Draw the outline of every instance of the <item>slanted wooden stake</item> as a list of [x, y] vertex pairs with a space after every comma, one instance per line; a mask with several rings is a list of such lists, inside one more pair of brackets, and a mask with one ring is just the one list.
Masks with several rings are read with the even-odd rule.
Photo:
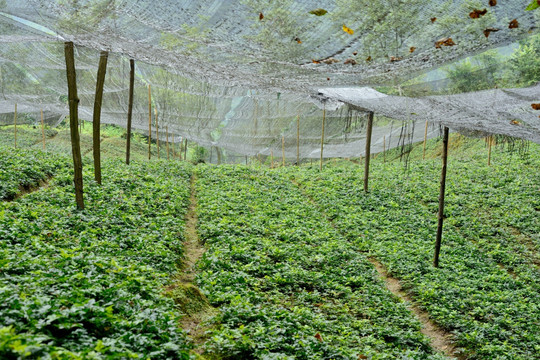
[[166, 146], [167, 156], [167, 160], [171, 159], [170, 158], [170, 154], [169, 141], [168, 124], [166, 127]]
[[297, 161], [296, 165], [299, 166], [300, 164], [300, 159], [299, 161], [300, 155], [299, 146], [300, 128], [299, 115], [297, 115]]
[[369, 170], [371, 154], [371, 146], [372, 130], [374, 113], [369, 111], [368, 118], [366, 137], [366, 141], [365, 160], [364, 186], [364, 192], [368, 192]]
[[439, 258], [441, 243], [443, 226], [444, 214], [445, 187], [446, 179], [447, 166], [448, 148], [448, 141], [449, 131], [448, 127], [444, 127], [443, 144], [443, 149], [442, 158], [443, 164], [441, 174], [440, 189], [439, 202], [438, 219], [438, 223], [434, 255], [433, 266], [438, 268], [439, 264]]
[[44, 118], [43, 111], [41, 108], [41, 125], [42, 135], [43, 149], [44, 151], [46, 147], [45, 143], [45, 139], [44, 122]]
[[130, 151], [131, 137], [132, 117], [133, 109], [134, 87], [134, 82], [135, 64], [133, 59], [130, 59], [130, 77], [129, 98], [128, 111], [127, 130], [126, 153], [126, 164], [130, 164]]
[[150, 161], [151, 157], [151, 138], [152, 130], [151, 132], [152, 122], [152, 116], [151, 97], [151, 85], [148, 85], [148, 102], [149, 118], [149, 122], [148, 141], [148, 158]]
[[15, 102], [14, 119], [14, 148], [17, 148], [17, 105]]
[[155, 113], [156, 132], [157, 153], [157, 155], [158, 161], [160, 158], [160, 152], [159, 133], [159, 129], [158, 118], [158, 114], [157, 107], [154, 107]]
[[70, 126], [71, 136], [72, 152], [74, 167], [74, 177], [75, 191], [77, 207], [82, 210], [84, 208], [83, 187], [82, 166], [82, 162], [80, 146], [80, 139], [78, 129], [78, 108], [79, 100], [77, 95], [76, 76], [74, 56], [74, 47], [73, 42], [66, 42], [65, 45], [66, 74], [67, 74], [68, 94], [70, 115]]
[[108, 56], [108, 52], [102, 51], [100, 54], [100, 59], [98, 68], [94, 108], [93, 119], [93, 146], [94, 168], [95, 181], [101, 185], [102, 181], [101, 178], [101, 169], [100, 146], [101, 139], [100, 138], [100, 123], [102, 102], [104, 85]]
[[284, 136], [282, 136], [282, 166], [285, 167], [285, 158], [284, 143]]
[[423, 161], [425, 158], [426, 149], [427, 135], [428, 126], [428, 122], [426, 119], [425, 126], [424, 138], [423, 145]]
[[489, 136], [487, 140], [488, 144], [488, 166], [492, 165], [491, 164], [491, 155], [492, 149], [493, 137], [491, 136]]
[[325, 104], [323, 108], [322, 126], [321, 141], [320, 160], [320, 171], [322, 171], [323, 158], [324, 142], [325, 124], [325, 114], [326, 116]]

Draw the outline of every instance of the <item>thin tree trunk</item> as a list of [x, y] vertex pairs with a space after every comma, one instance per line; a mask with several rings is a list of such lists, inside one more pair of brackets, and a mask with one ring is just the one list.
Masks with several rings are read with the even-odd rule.
[[297, 115], [297, 166], [300, 166], [300, 155], [299, 146], [300, 128], [299, 115]]
[[15, 103], [14, 118], [14, 148], [17, 148], [17, 103]]
[[150, 161], [151, 157], [151, 139], [152, 129], [151, 131], [152, 123], [152, 116], [151, 97], [151, 85], [148, 85], [148, 102], [149, 118], [149, 122], [148, 141], [148, 158]]
[[428, 122], [426, 119], [425, 126], [424, 138], [423, 145], [423, 161], [425, 158], [426, 149], [427, 135], [428, 126]]
[[130, 59], [130, 76], [129, 99], [128, 111], [127, 130], [126, 154], [126, 164], [130, 164], [130, 156], [131, 136], [132, 118], [133, 108], [134, 88], [134, 84], [135, 64], [133, 59]]
[[282, 136], [282, 166], [285, 167], [285, 158], [284, 141], [284, 136]]
[[187, 137], [185, 140], [184, 153], [184, 161], [188, 160], [187, 159], [188, 142], [188, 141]]
[[160, 152], [159, 133], [159, 129], [158, 118], [158, 114], [157, 107], [154, 107], [155, 114], [156, 130], [156, 135], [157, 151], [157, 155], [158, 161], [160, 158]]
[[493, 141], [492, 136], [489, 136], [488, 139], [488, 166], [492, 165], [491, 164], [491, 159], [492, 145]]
[[43, 111], [41, 108], [41, 128], [42, 132], [43, 150], [47, 149], [46, 148], [45, 138], [44, 123], [44, 118]]
[[70, 127], [71, 133], [72, 153], [74, 165], [74, 182], [77, 207], [82, 210], [84, 207], [83, 188], [82, 167], [82, 162], [80, 146], [80, 139], [78, 129], [78, 107], [79, 101], [77, 93], [75, 64], [74, 57], [74, 46], [72, 42], [65, 42], [65, 52], [66, 68], [68, 88], [68, 92], [70, 115]]
[[325, 126], [325, 117], [326, 115], [325, 104], [323, 108], [322, 127], [321, 140], [320, 159], [320, 171], [322, 171], [323, 159], [324, 142]]
[[439, 202], [438, 219], [438, 223], [434, 255], [433, 266], [438, 268], [439, 264], [439, 258], [442, 236], [443, 225], [444, 217], [445, 187], [446, 181], [447, 163], [448, 151], [448, 141], [449, 131], [448, 127], [444, 127], [443, 143], [443, 147], [442, 160], [443, 164], [441, 174], [440, 189]]
[[100, 125], [102, 102], [108, 55], [108, 52], [102, 50], [100, 57], [97, 76], [95, 100], [93, 118], [93, 146], [94, 168], [95, 181], [101, 185], [102, 181], [101, 174], [100, 141], [101, 143], [100, 134]]
[[168, 128], [168, 124], [166, 127], [166, 145], [167, 157], [168, 162], [170, 158], [169, 138]]
[[369, 176], [371, 153], [371, 142], [372, 134], [373, 120], [374, 114], [373, 112], [369, 112], [368, 117], [368, 119], [366, 135], [365, 166], [364, 181], [364, 191], [368, 193], [368, 186]]

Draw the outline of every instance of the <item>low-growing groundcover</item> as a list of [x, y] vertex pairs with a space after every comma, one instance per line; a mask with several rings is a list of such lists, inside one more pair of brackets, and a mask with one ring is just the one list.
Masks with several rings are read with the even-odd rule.
[[188, 164], [134, 163], [128, 167], [118, 161], [105, 161], [103, 171], [103, 187], [93, 183], [91, 171], [85, 174], [86, 209], [82, 211], [75, 210], [71, 171], [62, 168], [48, 188], [28, 195], [12, 203], [0, 202], [0, 353], [0, 358], [107, 359], [188, 359], [191, 346], [184, 331], [178, 327], [179, 314], [172, 300], [163, 295], [163, 289], [175, 272], [181, 259], [184, 221], [190, 191], [189, 184], [191, 168]]
[[365, 255], [358, 251], [355, 244], [341, 236], [302, 194], [292, 182], [270, 171], [228, 166], [216, 167], [198, 167], [197, 195], [198, 202], [199, 232], [208, 249], [201, 261], [198, 284], [213, 305], [220, 308], [220, 312], [214, 319], [215, 325], [205, 346], [208, 353], [229, 359], [439, 359], [445, 358], [432, 350], [427, 339], [420, 332], [420, 325], [405, 305], [388, 291]]

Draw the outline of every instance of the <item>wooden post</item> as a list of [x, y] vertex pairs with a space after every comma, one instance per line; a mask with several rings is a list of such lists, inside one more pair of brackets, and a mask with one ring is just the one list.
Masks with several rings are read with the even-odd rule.
[[152, 130], [151, 132], [152, 122], [152, 116], [151, 97], [151, 85], [148, 85], [148, 102], [149, 118], [149, 122], [148, 141], [148, 158], [150, 161], [151, 157], [151, 138]]
[[188, 160], [187, 159], [188, 144], [188, 140], [189, 139], [185, 138], [184, 154], [184, 161]]
[[81, 210], [84, 209], [83, 186], [82, 167], [82, 162], [80, 144], [80, 139], [78, 129], [78, 108], [79, 100], [77, 95], [76, 76], [74, 56], [74, 47], [73, 42], [65, 42], [65, 49], [66, 71], [67, 76], [68, 92], [70, 116], [70, 125], [71, 135], [72, 153], [74, 165], [74, 177], [75, 191], [77, 207]]
[[179, 158], [180, 162], [182, 159], [182, 155], [183, 145], [182, 147], [183, 142], [183, 138], [181, 137], [180, 136], [179, 149]]
[[424, 138], [423, 145], [423, 161], [425, 158], [426, 149], [427, 135], [428, 126], [428, 122], [426, 119], [425, 126]]
[[15, 103], [14, 118], [14, 148], [17, 148], [17, 103]]
[[246, 154], [245, 159], [245, 165], [248, 166], [248, 157]]
[[170, 156], [169, 141], [168, 124], [166, 127], [166, 145], [167, 157], [168, 162], [170, 158]]
[[373, 121], [374, 113], [369, 111], [368, 115], [368, 119], [366, 135], [366, 139], [365, 162], [364, 185], [364, 191], [368, 193], [369, 170], [371, 156], [371, 143], [372, 133]]
[[41, 125], [42, 135], [43, 149], [44, 151], [46, 147], [45, 143], [45, 139], [44, 122], [44, 118], [43, 111], [41, 108]]
[[445, 187], [446, 179], [447, 166], [448, 148], [448, 141], [449, 131], [448, 127], [444, 127], [443, 143], [443, 147], [442, 160], [443, 164], [441, 174], [440, 189], [439, 202], [438, 219], [438, 223], [434, 255], [433, 266], [438, 268], [439, 264], [439, 257], [441, 244], [444, 214]]
[[130, 164], [130, 150], [131, 138], [132, 116], [133, 108], [134, 86], [134, 82], [135, 64], [133, 59], [130, 59], [130, 76], [129, 99], [128, 110], [127, 131], [126, 154], [126, 164]]
[[220, 165], [221, 165], [222, 158], [221, 157], [221, 152], [219, 148], [217, 146], [216, 148], [217, 160], [217, 164]]
[[156, 132], [157, 153], [157, 155], [158, 161], [160, 158], [160, 153], [159, 134], [159, 130], [158, 117], [158, 113], [156, 105], [154, 108], [155, 114]]
[[274, 166], [273, 155], [273, 150], [271, 150], [271, 168], [272, 170]]
[[383, 163], [387, 162], [386, 161], [386, 157], [385, 155], [386, 149], [386, 145], [385, 136], [383, 136]]
[[326, 116], [325, 104], [323, 108], [322, 127], [321, 140], [320, 159], [320, 171], [322, 171], [323, 157], [324, 142], [325, 124], [325, 114]]
[[95, 181], [101, 185], [102, 182], [101, 177], [101, 169], [100, 146], [101, 139], [100, 138], [100, 120], [104, 85], [108, 56], [108, 52], [101, 50], [97, 76], [95, 100], [93, 118], [93, 146], [94, 168]]
[[297, 166], [301, 165], [300, 164], [300, 160], [299, 159], [300, 157], [299, 146], [300, 128], [299, 115], [297, 115]]
[[492, 145], [493, 141], [492, 139], [492, 135], [488, 137], [488, 166], [492, 165], [491, 164], [491, 159]]
[[285, 167], [285, 158], [284, 141], [284, 135], [282, 135], [282, 166]]

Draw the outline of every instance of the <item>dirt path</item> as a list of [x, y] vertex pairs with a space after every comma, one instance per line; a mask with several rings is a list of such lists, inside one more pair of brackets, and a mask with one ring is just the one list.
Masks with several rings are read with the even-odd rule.
[[[438, 327], [429, 317], [428, 313], [422, 310], [414, 304], [413, 299], [403, 290], [399, 280], [389, 276], [382, 264], [372, 257], [367, 259], [374, 266], [378, 273], [380, 278], [384, 281], [387, 289], [407, 304], [408, 309], [413, 313], [422, 326], [421, 332], [430, 339], [431, 348], [447, 356], [460, 359], [462, 358], [456, 354], [456, 347], [452, 341], [452, 334]], [[333, 220], [330, 220], [315, 201], [303, 190], [301, 185], [294, 179], [292, 181], [301, 191], [309, 202], [319, 210], [335, 230], [341, 233], [339, 229], [335, 224]]]
[[38, 185], [29, 187], [20, 187], [20, 192], [17, 194], [12, 198], [4, 199], [4, 201], [9, 202], [15, 201], [19, 199], [24, 196], [40, 190], [45, 189], [49, 187], [49, 182], [52, 178], [53, 177], [49, 177], [47, 178], [39, 181]]

